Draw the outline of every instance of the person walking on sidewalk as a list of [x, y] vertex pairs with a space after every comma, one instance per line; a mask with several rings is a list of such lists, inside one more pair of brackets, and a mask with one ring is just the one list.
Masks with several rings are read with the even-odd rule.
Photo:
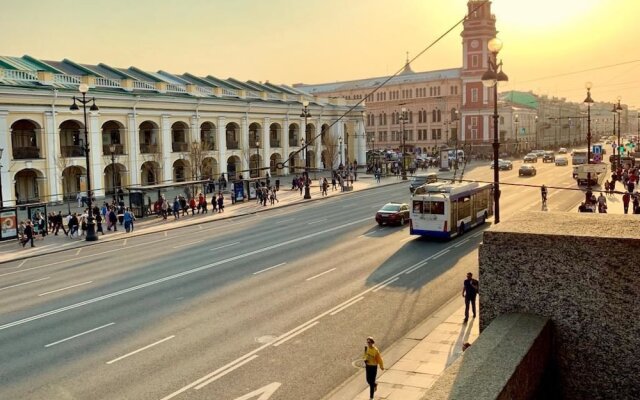
[[30, 242], [31, 247], [35, 247], [34, 242], [34, 232], [33, 227], [31, 223], [28, 219], [24, 230], [24, 237], [22, 241], [22, 246], [25, 247], [26, 243]]
[[366, 374], [366, 380], [369, 385], [370, 400], [374, 400], [374, 393], [377, 389], [376, 376], [377, 378], [377, 368], [379, 364], [381, 370], [384, 370], [384, 363], [380, 351], [375, 345], [374, 337], [367, 337], [367, 344], [364, 349], [364, 358]]
[[630, 195], [628, 191], [624, 193], [622, 197], [624, 210], [624, 214], [628, 214], [629, 205], [630, 201]]
[[467, 323], [469, 315], [469, 308], [470, 302], [472, 306], [473, 318], [476, 318], [476, 298], [478, 291], [479, 287], [478, 280], [472, 278], [472, 273], [468, 271], [467, 275], [467, 279], [464, 281], [462, 295], [465, 299], [465, 317], [463, 323]]

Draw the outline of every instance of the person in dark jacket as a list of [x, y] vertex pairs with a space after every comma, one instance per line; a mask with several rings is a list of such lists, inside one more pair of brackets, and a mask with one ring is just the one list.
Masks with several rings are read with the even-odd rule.
[[469, 313], [469, 305], [471, 302], [474, 319], [476, 316], [476, 297], [478, 292], [479, 286], [478, 281], [472, 278], [472, 273], [468, 271], [467, 275], [467, 279], [464, 281], [462, 295], [465, 299], [465, 317], [463, 322], [465, 323], [468, 321]]
[[26, 243], [29, 242], [31, 243], [31, 247], [35, 247], [34, 242], [34, 233], [33, 226], [31, 222], [32, 221], [27, 221], [24, 232], [24, 238], [22, 242], [22, 246], [25, 247]]

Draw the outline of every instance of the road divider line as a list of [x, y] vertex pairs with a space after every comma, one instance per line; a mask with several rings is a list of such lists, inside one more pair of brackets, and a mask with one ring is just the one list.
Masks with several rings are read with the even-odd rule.
[[6, 290], [8, 289], [17, 287], [45, 280], [50, 279], [50, 277], [46, 277], [44, 278], [38, 279], [36, 280], [25, 282], [4, 287], [0, 288], [0, 291]]
[[338, 268], [333, 268], [331, 269], [326, 271], [311, 277], [306, 279], [306, 281], [309, 281], [324, 275], [333, 271], [337, 269]]
[[326, 219], [328, 218], [324, 218], [322, 219], [316, 220], [308, 222], [307, 221], [307, 225], [310, 225], [320, 223], [328, 220]]
[[27, 259], [23, 260], [17, 268], [21, 268], [26, 262], [28, 260], [25, 260]]
[[350, 307], [351, 306], [364, 299], [364, 297], [360, 297], [336, 310], [329, 314], [329, 315], [333, 316]]
[[450, 252], [450, 250], [446, 250], [444, 251], [443, 251], [434, 256], [433, 259], [434, 260], [440, 257], [449, 252]]
[[76, 253], [75, 255], [77, 255], [75, 256], [79, 255], [82, 250], [82, 248], [79, 248]]
[[253, 273], [253, 275], [257, 275], [264, 272], [271, 270], [284, 265], [287, 263], [285, 262], [278, 264], [274, 266], [261, 270]]
[[175, 249], [192, 245], [200, 243], [204, 241], [205, 240], [198, 240], [200, 241], [191, 242], [175, 246], [172, 247]]
[[107, 327], [115, 324], [115, 322], [111, 322], [111, 323], [80, 333], [61, 340], [48, 344], [44, 346], [46, 348], [65, 342], [90, 333], [100, 330]]
[[167, 237], [168, 236], [168, 232], [166, 230], [164, 233], [164, 237]]
[[288, 219], [287, 219], [275, 222], [274, 224], [278, 225], [279, 224], [285, 223], [286, 222], [290, 222], [295, 220], [295, 218], [290, 218]]
[[240, 242], [234, 242], [232, 243], [231, 243], [223, 245], [210, 249], [210, 251], [212, 251], [228, 247], [242, 243]]
[[374, 293], [388, 286], [392, 283], [398, 280], [399, 278], [400, 277], [396, 277], [391, 280], [387, 281], [385, 284], [378, 287], [372, 291]]
[[311, 324], [310, 324], [290, 335], [272, 344], [275, 348], [281, 345], [291, 339], [299, 335], [318, 324], [319, 324], [319, 321], [316, 321]]
[[400, 243], [402, 243], [415, 239], [415, 237], [414, 236], [410, 236], [406, 238], [401, 240]]
[[124, 239], [123, 242], [123, 247], [125, 247], [127, 243], [128, 239]]
[[79, 284], [68, 286], [63, 288], [50, 291], [39, 294], [38, 295], [39, 297], [42, 296], [58, 292], [73, 288], [85, 285], [94, 282], [92, 281], [88, 281]]
[[455, 246], [456, 248], [461, 246], [469, 242], [470, 239], [467, 239], [463, 240], [455, 245], [454, 244], [454, 248]]
[[109, 361], [105, 363], [109, 365], [110, 365], [123, 359], [148, 349], [164, 342], [173, 339], [176, 335], [172, 335], [170, 336], [153, 343], [136, 350], [119, 357]]
[[433, 256], [431, 256], [415, 264], [411, 267], [407, 269], [404, 273], [405, 274], [409, 274], [422, 267], [427, 264], [429, 260], [431, 260]]
[[[93, 298], [29, 317], [1, 325], [0, 326], [0, 331], [16, 326], [81, 307], [138, 290], [196, 273], [205, 270], [221, 265], [242, 259], [271, 250], [283, 247], [287, 247], [294, 243], [306, 240], [328, 233], [332, 232], [357, 224], [370, 220], [368, 218], [364, 218], [359, 220], [354, 221], [307, 235], [299, 237], [251, 251], [198, 267], [151, 281]], [[119, 248], [115, 250], [121, 251]]]
[[258, 358], [258, 355], [254, 355], [241, 362], [214, 376], [202, 383], [198, 384], [194, 389], [198, 390], [215, 381], [222, 377], [246, 364], [255, 359]]

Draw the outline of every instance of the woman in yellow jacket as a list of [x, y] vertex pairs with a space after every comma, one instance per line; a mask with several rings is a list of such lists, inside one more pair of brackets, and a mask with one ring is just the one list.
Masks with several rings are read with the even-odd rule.
[[374, 344], [375, 344], [373, 337], [367, 337], [367, 345], [364, 350], [364, 358], [366, 373], [366, 380], [369, 385], [370, 389], [370, 399], [373, 400], [374, 398], [374, 393], [377, 388], [376, 378], [377, 374], [377, 368], [379, 364], [381, 370], [384, 370], [384, 366], [380, 351], [378, 349]]

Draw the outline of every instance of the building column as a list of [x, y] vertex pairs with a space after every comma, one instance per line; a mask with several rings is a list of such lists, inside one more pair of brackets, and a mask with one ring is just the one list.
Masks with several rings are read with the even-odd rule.
[[162, 165], [160, 166], [162, 169], [162, 179], [163, 183], [173, 181], [173, 165], [171, 161], [171, 151], [172, 147], [171, 128], [169, 119], [169, 115], [165, 114], [161, 116], [161, 125], [160, 130], [161, 130], [162, 156]]
[[14, 206], [16, 203], [15, 198], [12, 193], [14, 185], [9, 169], [12, 149], [9, 146], [9, 142], [10, 134], [7, 123], [7, 117], [9, 112], [5, 110], [0, 110], [0, 148], [4, 148], [4, 152], [0, 160], [0, 164], [2, 167], [0, 170], [0, 177], [2, 184], [2, 197], [4, 206]]
[[192, 142], [194, 142], [200, 143], [201, 142], [199, 126], [199, 120], [198, 116], [193, 115], [195, 116], [191, 116], [190, 125], [191, 123], [190, 132], [190, 137], [188, 142], [189, 146]]
[[[271, 150], [270, 145], [270, 118], [265, 117], [263, 121], [263, 130], [261, 142], [263, 144], [262, 149], [262, 167], [270, 168], [270, 154]], [[268, 169], [261, 175], [266, 175], [266, 172], [270, 172], [268, 173], [271, 174], [270, 169]]]
[[[483, 132], [482, 142], [493, 142], [493, 129], [489, 129], [492, 124], [493, 115], [481, 115], [483, 127], [482, 126]], [[500, 137], [499, 118], [497, 122], [498, 124], [498, 140]], [[503, 145], [505, 144], [500, 143]]]
[[339, 122], [335, 124], [331, 127], [332, 134], [335, 140], [335, 143], [338, 147], [337, 152], [333, 152], [338, 154], [331, 169], [337, 169], [340, 163], [341, 157], [344, 162], [344, 153], [343, 155], [344, 147], [344, 142], [342, 146], [340, 146], [340, 138], [344, 140], [343, 133], [343, 123]]
[[89, 130], [88, 132], [90, 149], [89, 158], [91, 173], [91, 184], [93, 193], [96, 198], [103, 197], [105, 192], [104, 187], [104, 175], [102, 159], [103, 154], [101, 132], [100, 133], [99, 116], [97, 115], [89, 115]]
[[356, 151], [357, 161], [359, 165], [366, 165], [366, 137], [364, 123], [363, 119], [357, 119], [356, 126], [356, 139], [357, 137]]
[[141, 176], [140, 167], [138, 164], [138, 160], [140, 152], [139, 143], [139, 136], [137, 126], [137, 120], [135, 112], [127, 115], [128, 129], [127, 141], [128, 151], [128, 167], [129, 185], [139, 185]]
[[218, 151], [219, 163], [219, 171], [221, 174], [225, 174], [225, 179], [228, 179], [227, 172], [227, 168], [226, 151], [227, 147], [226, 140], [226, 128], [225, 117], [218, 117], [217, 136]]
[[58, 158], [57, 147], [56, 143], [55, 112], [53, 111], [46, 111], [45, 114], [44, 135], [39, 137], [40, 141], [44, 139], [45, 143], [42, 143], [41, 147], [43, 151], [42, 155], [46, 160], [47, 178], [48, 191], [51, 201], [61, 201], [63, 198], [62, 191], [62, 173], [57, 162]]
[[[289, 123], [290, 123], [288, 119], [284, 119], [282, 127], [281, 140], [281, 146], [283, 153], [281, 162], [284, 162], [288, 160], [289, 154]], [[289, 164], [290, 163], [286, 162], [282, 171], [283, 175], [288, 176], [290, 172]]]
[[251, 156], [251, 149], [249, 141], [248, 120], [246, 116], [241, 119], [241, 128], [239, 144], [240, 153], [245, 156], [241, 157], [242, 166], [242, 170], [247, 172], [243, 172], [243, 177], [250, 177], [250, 165], [249, 161]]
[[316, 168], [322, 168], [322, 160], [321, 156], [322, 148], [322, 138], [321, 134], [322, 130], [321, 120], [319, 117], [316, 122], [316, 131], [314, 135], [317, 138], [314, 142], [315, 165]]

